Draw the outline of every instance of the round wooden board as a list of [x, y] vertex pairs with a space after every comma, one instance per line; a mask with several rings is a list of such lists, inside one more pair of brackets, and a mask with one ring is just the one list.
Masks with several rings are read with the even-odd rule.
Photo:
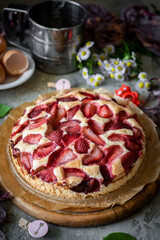
[[24, 198], [18, 197], [13, 198], [12, 201], [17, 207], [34, 217], [50, 222], [57, 225], [72, 227], [90, 227], [108, 224], [125, 218], [136, 212], [142, 208], [148, 201], [152, 199], [155, 194], [158, 190], [160, 185], [160, 176], [156, 181], [145, 186], [143, 190], [133, 198], [124, 204], [119, 206], [108, 209], [97, 209], [89, 208], [75, 209], [69, 208], [62, 211], [49, 211], [26, 201]]
[[[0, 143], [1, 154], [0, 163], [0, 182], [3, 187], [7, 190], [11, 192], [13, 196], [12, 202], [18, 207], [22, 210], [31, 215], [35, 217], [52, 223], [58, 225], [73, 227], [88, 227], [102, 225], [117, 221], [131, 215], [137, 211], [145, 205], [148, 201], [152, 199], [155, 194], [158, 190], [160, 185], [160, 176], [156, 181], [146, 185], [141, 192], [140, 192], [126, 203], [122, 205], [110, 208], [85, 208], [87, 207], [79, 208], [68, 208], [64, 210], [58, 211], [53, 211], [45, 209], [45, 207], [42, 207], [25, 198], [25, 191], [28, 193], [26, 190], [22, 191], [21, 186], [18, 182], [14, 175], [11, 173], [8, 160], [7, 161], [6, 151], [8, 144], [8, 139], [9, 139], [12, 126], [15, 122], [15, 120], [12, 116], [9, 120], [9, 117], [0, 128], [0, 134], [1, 138]], [[17, 118], [23, 113], [24, 109], [29, 103], [24, 103], [19, 107], [22, 107], [11, 111], [13, 116], [15, 112], [18, 109]], [[3, 174], [3, 179], [1, 178]], [[10, 179], [10, 181], [7, 180]]]

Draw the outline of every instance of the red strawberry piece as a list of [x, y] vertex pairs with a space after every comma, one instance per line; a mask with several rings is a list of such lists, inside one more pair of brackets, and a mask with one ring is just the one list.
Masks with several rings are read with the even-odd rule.
[[100, 162], [101, 158], [102, 160], [103, 155], [102, 151], [98, 148], [96, 148], [87, 158], [85, 157], [84, 161], [83, 159], [83, 164], [86, 165], [94, 164]]
[[16, 124], [15, 125], [13, 128], [11, 137], [13, 138], [16, 134], [22, 132], [27, 126], [29, 122], [29, 120], [25, 121], [23, 124], [19, 125], [18, 124], [20, 123]]
[[26, 152], [21, 152], [20, 155], [20, 160], [23, 167], [28, 171], [30, 171], [31, 167], [32, 169], [33, 162], [33, 158], [31, 154]]
[[125, 170], [126, 173], [128, 173], [130, 169], [131, 169], [133, 165], [136, 161], [138, 158], [139, 157], [137, 152], [131, 153], [133, 152], [127, 152], [127, 153], [123, 155], [121, 161], [122, 165]]
[[41, 171], [36, 174], [37, 177], [42, 179], [44, 181], [48, 183], [53, 182], [51, 183], [56, 183], [57, 179], [55, 175], [54, 176], [53, 168], [49, 168], [45, 170], [43, 170]]
[[19, 136], [14, 143], [11, 139], [11, 148], [13, 148], [18, 142], [22, 140], [22, 136]]
[[78, 133], [76, 134], [80, 133], [81, 127], [79, 125], [75, 125], [74, 127], [71, 126], [66, 128], [65, 131], [71, 134], [76, 133]]
[[65, 134], [62, 139], [62, 140], [64, 144], [64, 146], [68, 146], [70, 143], [74, 141], [78, 138], [79, 138], [80, 134]]
[[42, 104], [44, 105], [39, 105], [32, 109], [30, 113], [28, 115], [29, 118], [34, 118], [38, 116], [42, 111], [47, 111], [48, 107], [46, 104]]
[[49, 109], [48, 110], [49, 114], [51, 114], [53, 118], [55, 117], [57, 108], [58, 107], [57, 102], [55, 102], [49, 105]]
[[86, 118], [90, 118], [94, 115], [96, 114], [97, 110], [97, 108], [95, 104], [93, 103], [90, 102], [92, 101], [87, 101], [87, 100], [83, 102], [81, 108], [81, 110], [83, 114]]
[[109, 118], [113, 116], [113, 114], [111, 110], [110, 110], [108, 106], [104, 105], [100, 107], [98, 114], [101, 118]]
[[98, 99], [97, 95], [92, 94], [87, 92], [78, 92], [81, 94], [87, 97], [95, 100], [96, 99]]
[[17, 158], [18, 157], [20, 156], [20, 150], [17, 148], [13, 148], [13, 156]]
[[115, 122], [111, 128], [111, 130], [116, 129], [124, 129], [122, 128], [128, 129], [132, 129], [132, 128], [129, 124], [122, 122]]
[[99, 181], [97, 179], [93, 178], [88, 178], [87, 180], [83, 180], [81, 183], [76, 186], [70, 189], [73, 191], [78, 192], [84, 192], [86, 194], [92, 192], [94, 192], [99, 191], [100, 185]]
[[123, 150], [121, 146], [117, 145], [112, 145], [114, 146], [111, 146], [105, 150], [107, 161], [107, 163], [110, 163], [120, 156], [123, 152]]
[[59, 98], [56, 100], [64, 102], [68, 102], [77, 101], [78, 99], [76, 97], [72, 96], [69, 96], [65, 97]]
[[39, 118], [35, 120], [32, 120], [29, 125], [29, 129], [33, 129], [38, 128], [42, 125], [47, 122], [48, 118], [46, 115], [45, 117]]
[[34, 158], [39, 158], [37, 159], [43, 158], [52, 153], [56, 147], [58, 145], [54, 143], [46, 143], [38, 147], [34, 154]]
[[67, 112], [67, 119], [70, 120], [71, 120], [79, 109], [81, 107], [78, 105], [76, 106], [75, 106], [69, 110]]
[[48, 160], [47, 167], [49, 167], [53, 166], [53, 164], [55, 160], [55, 159], [59, 157], [60, 153], [62, 150], [60, 147], [59, 149], [53, 152], [49, 155]]
[[74, 160], [74, 158], [75, 160], [77, 156], [75, 155], [71, 149], [64, 149], [59, 155], [53, 162], [53, 167], [56, 167], [60, 165], [65, 164], [69, 162]]
[[33, 144], [38, 144], [40, 140], [42, 137], [42, 135], [40, 134], [30, 134], [26, 136], [23, 138], [23, 140], [24, 142], [32, 145]]
[[104, 132], [105, 132], [112, 129], [114, 124], [113, 121], [110, 120], [109, 122], [105, 123], [104, 128]]
[[131, 116], [125, 111], [120, 111], [117, 116], [117, 122], [122, 122], [126, 119], [130, 118]]
[[100, 166], [100, 171], [102, 175], [104, 180], [103, 179], [103, 183], [106, 187], [111, 181], [112, 183], [112, 176], [111, 178], [110, 173], [106, 165], [102, 165], [104, 166]]
[[105, 145], [104, 141], [97, 136], [90, 128], [85, 128], [84, 132], [84, 136], [85, 136], [90, 140], [95, 143], [99, 145]]
[[81, 128], [79, 125], [79, 121], [75, 120], [69, 120], [71, 121], [66, 121], [61, 123], [58, 127], [58, 129], [60, 129], [64, 130], [69, 133], [71, 134], [74, 133], [79, 133]]
[[127, 141], [125, 145], [127, 149], [129, 149], [131, 151], [140, 151], [142, 149], [142, 145], [139, 143], [134, 141], [134, 140], [127, 138]]
[[133, 133], [135, 140], [138, 140], [142, 138], [142, 134], [141, 130], [135, 127], [133, 127]]
[[90, 148], [88, 143], [87, 142], [84, 138], [79, 138], [75, 143], [75, 148], [78, 153], [87, 153], [89, 148]]
[[116, 134], [114, 133], [112, 134], [107, 138], [111, 141], [125, 141], [125, 135], [120, 134]]
[[86, 173], [79, 169], [75, 168], [63, 168], [65, 176], [65, 178], [72, 177], [72, 176], [84, 178], [87, 176]]
[[58, 106], [55, 117], [53, 120], [52, 124], [53, 128], [56, 128], [59, 124], [61, 119], [65, 117], [66, 116], [66, 112], [65, 109], [60, 106]]
[[104, 134], [103, 127], [103, 126], [96, 121], [91, 119], [88, 121], [88, 124], [91, 130], [97, 135]]
[[56, 131], [52, 131], [48, 136], [46, 136], [49, 140], [53, 141], [57, 144], [59, 145], [61, 141], [63, 134], [64, 133], [60, 130], [54, 130]]

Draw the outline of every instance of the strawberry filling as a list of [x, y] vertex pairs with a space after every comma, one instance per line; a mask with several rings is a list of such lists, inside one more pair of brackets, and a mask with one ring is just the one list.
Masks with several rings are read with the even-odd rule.
[[42, 135], [40, 134], [30, 134], [25, 137], [23, 139], [24, 142], [32, 145], [33, 144], [38, 144], [39, 142], [42, 137]]
[[49, 169], [43, 170], [41, 171], [36, 174], [37, 177], [42, 179], [44, 181], [50, 183], [56, 183], [57, 181], [57, 179], [55, 175], [54, 176], [53, 168], [47, 168]]
[[55, 149], [57, 145], [57, 144], [50, 142], [45, 144], [44, 144], [38, 147], [36, 151], [35, 150], [33, 157], [34, 155], [34, 159], [40, 159], [45, 157], [52, 153]]
[[30, 113], [28, 115], [29, 118], [34, 118], [38, 116], [42, 111], [47, 111], [48, 107], [45, 103], [44, 105], [40, 105], [32, 109]]
[[75, 143], [75, 148], [77, 152], [81, 154], [82, 153], [87, 153], [89, 148], [90, 148], [88, 142], [83, 138], [79, 138]]
[[98, 180], [94, 178], [87, 178], [89, 179], [84, 179], [81, 183], [76, 186], [70, 189], [73, 191], [78, 192], [82, 192], [86, 194], [89, 193], [99, 191], [100, 187], [100, 184]]

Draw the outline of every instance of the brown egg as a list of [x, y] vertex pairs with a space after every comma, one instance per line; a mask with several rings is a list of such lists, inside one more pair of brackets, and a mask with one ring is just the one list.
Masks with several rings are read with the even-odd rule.
[[5, 70], [2, 65], [1, 63], [0, 65], [0, 84], [4, 82], [5, 78], [5, 74], [6, 76], [5, 71]]
[[5, 51], [7, 47], [7, 43], [4, 37], [0, 35], [0, 54]]
[[2, 57], [2, 61], [7, 73], [7, 74], [12, 75], [19, 75], [25, 72], [28, 68], [29, 64], [28, 60], [24, 54], [24, 53], [18, 50], [9, 50], [5, 52], [5, 53]]

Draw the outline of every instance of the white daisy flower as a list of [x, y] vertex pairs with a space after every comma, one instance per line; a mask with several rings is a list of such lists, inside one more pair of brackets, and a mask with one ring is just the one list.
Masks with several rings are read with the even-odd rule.
[[138, 79], [142, 81], [146, 81], [148, 77], [147, 73], [145, 72], [140, 72], [138, 75]]
[[145, 86], [146, 90], [149, 90], [151, 86], [151, 84], [148, 80], [146, 83], [145, 81]]
[[88, 70], [85, 66], [83, 69], [82, 67], [82, 77], [85, 79], [89, 78], [88, 77]]
[[95, 79], [95, 75], [89, 75], [89, 77], [87, 81], [89, 85], [94, 86]]
[[115, 66], [115, 71], [120, 74], [124, 74], [126, 71], [126, 66], [123, 64], [121, 63]]
[[116, 72], [115, 75], [115, 79], [120, 81], [124, 81], [125, 79], [125, 75], [118, 72]]
[[109, 71], [110, 69], [110, 62], [108, 60], [104, 60], [103, 62], [103, 66], [106, 71]]
[[98, 59], [97, 63], [99, 67], [103, 66], [103, 62], [99, 59]]
[[88, 48], [92, 47], [94, 44], [94, 42], [93, 41], [90, 41], [86, 42], [85, 46]]
[[94, 61], [97, 61], [98, 59], [98, 54], [94, 53], [92, 55]]
[[115, 58], [110, 58], [110, 62], [114, 65], [118, 65], [122, 62], [118, 59], [120, 58], [113, 59]]
[[115, 47], [112, 45], [106, 45], [104, 49], [102, 50], [106, 53], [109, 54], [113, 54], [115, 51]]
[[109, 75], [111, 78], [115, 78], [115, 74], [111, 73]]
[[115, 66], [112, 64], [110, 64], [109, 74], [110, 73], [111, 74], [115, 74], [116, 70]]
[[87, 47], [82, 47], [84, 48], [80, 48], [78, 53], [81, 60], [87, 60], [90, 56], [91, 52], [90, 51]]
[[133, 60], [136, 60], [136, 53], [132, 51], [131, 56]]
[[102, 53], [103, 54], [99, 54], [99, 56], [98, 56], [101, 61], [104, 62], [102, 61], [106, 60], [107, 55], [106, 57], [106, 55]]
[[78, 53], [76, 56], [76, 60], [79, 62], [81, 62], [80, 54]]
[[136, 85], [136, 89], [140, 90], [144, 90], [145, 88], [145, 83], [141, 81], [138, 81]]
[[100, 82], [102, 82], [104, 80], [104, 76], [101, 74], [96, 74], [95, 77], [95, 81]]
[[125, 59], [124, 61], [123, 59], [123, 64], [124, 64], [128, 67], [136, 67], [137, 65], [135, 61], [136, 60], [129, 59]]

